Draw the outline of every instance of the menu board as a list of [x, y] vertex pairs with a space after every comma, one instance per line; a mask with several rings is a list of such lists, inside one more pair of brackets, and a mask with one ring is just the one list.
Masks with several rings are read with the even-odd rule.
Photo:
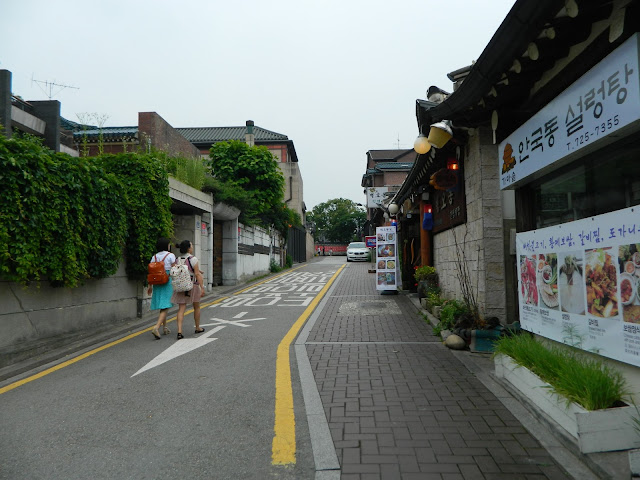
[[633, 365], [640, 366], [640, 208], [633, 207], [556, 226], [517, 234], [519, 312], [522, 328], [545, 337]]
[[397, 235], [396, 226], [376, 227], [376, 283], [377, 290], [397, 290], [400, 278], [397, 257]]

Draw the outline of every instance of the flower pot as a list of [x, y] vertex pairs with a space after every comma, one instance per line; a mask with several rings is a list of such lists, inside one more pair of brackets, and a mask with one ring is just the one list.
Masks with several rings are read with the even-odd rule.
[[550, 385], [526, 368], [518, 365], [509, 357], [498, 354], [495, 358], [495, 376], [509, 383], [511, 387], [520, 392], [524, 401], [534, 406], [542, 415], [547, 416], [559, 424], [562, 429], [575, 438], [582, 453], [588, 453], [624, 450], [640, 447], [640, 435], [635, 431], [633, 418], [638, 418], [638, 413], [635, 408], [630, 406], [592, 411], [588, 411], [581, 406], [572, 402], [567, 403], [566, 399], [551, 392]]
[[502, 331], [502, 327], [496, 327], [498, 328], [487, 330], [471, 330], [470, 349], [473, 352], [493, 352], [495, 349], [495, 341], [500, 338]]

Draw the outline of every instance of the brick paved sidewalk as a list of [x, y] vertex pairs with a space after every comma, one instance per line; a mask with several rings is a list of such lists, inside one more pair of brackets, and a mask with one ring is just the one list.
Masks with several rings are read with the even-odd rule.
[[342, 480], [485, 479], [566, 479], [570, 477], [539, 443], [503, 405], [437, 338], [408, 297], [401, 295], [382, 295], [375, 290], [374, 275], [367, 272], [368, 264], [350, 264], [343, 272], [308, 338], [306, 347], [339, 460]]

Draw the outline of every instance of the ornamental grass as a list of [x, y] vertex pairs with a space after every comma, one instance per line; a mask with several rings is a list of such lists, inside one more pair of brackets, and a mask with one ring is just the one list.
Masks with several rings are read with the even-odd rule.
[[566, 349], [553, 346], [547, 347], [528, 334], [503, 337], [496, 341], [494, 355], [501, 354], [508, 356], [517, 364], [528, 369], [550, 385], [550, 391], [566, 400], [567, 404], [574, 402], [589, 410], [597, 410], [620, 406], [624, 404], [624, 398], [629, 396], [630, 392], [626, 381], [620, 372], [598, 360], [586, 357], [574, 349]]

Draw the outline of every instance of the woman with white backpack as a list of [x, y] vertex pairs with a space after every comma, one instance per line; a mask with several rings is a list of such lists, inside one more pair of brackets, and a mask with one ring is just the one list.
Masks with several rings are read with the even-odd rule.
[[181, 256], [176, 259], [176, 265], [186, 265], [189, 270], [194, 285], [190, 291], [179, 292], [174, 290], [173, 294], [171, 298], [171, 302], [179, 305], [177, 316], [177, 327], [178, 331], [177, 336], [178, 340], [184, 338], [182, 331], [182, 325], [187, 304], [193, 304], [195, 328], [195, 334], [203, 333], [205, 329], [200, 327], [200, 302], [202, 294], [202, 286], [204, 282], [202, 272], [200, 271], [198, 258], [193, 255], [193, 245], [189, 240], [185, 240], [175, 246], [180, 249]]

